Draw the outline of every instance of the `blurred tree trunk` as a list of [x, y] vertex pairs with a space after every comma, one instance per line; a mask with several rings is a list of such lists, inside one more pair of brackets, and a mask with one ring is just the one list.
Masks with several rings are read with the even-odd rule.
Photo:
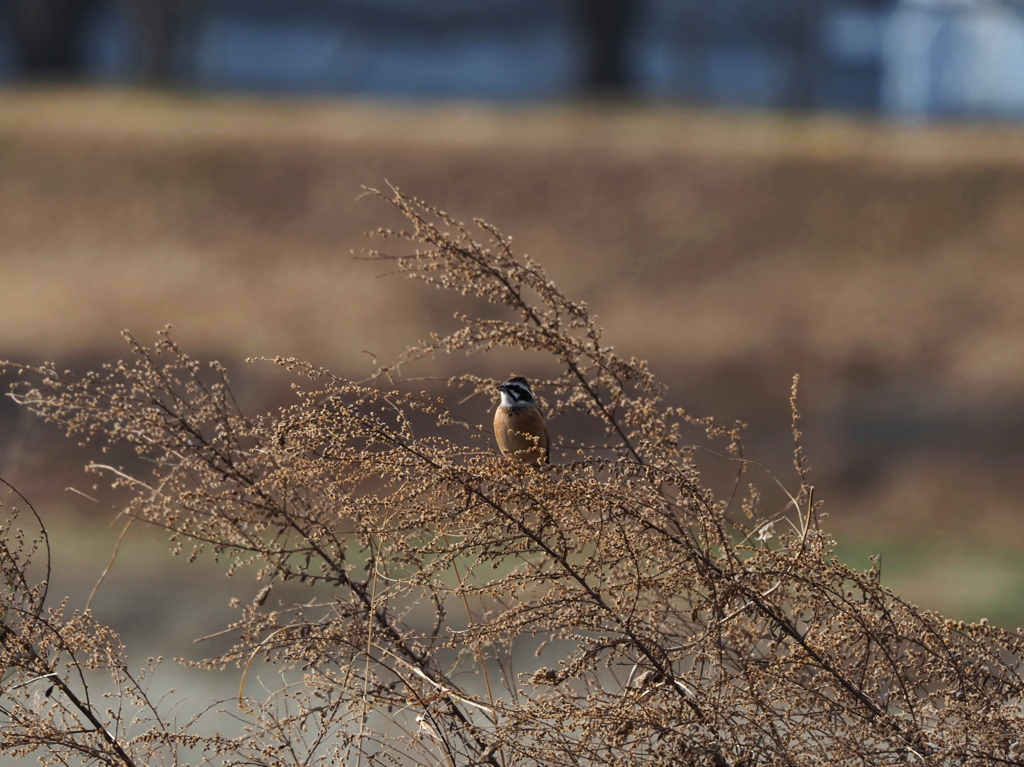
[[149, 81], [158, 81], [165, 80], [170, 76], [171, 68], [172, 43], [174, 20], [173, 15], [175, 2], [163, 0], [134, 0], [132, 4], [134, 8], [139, 38], [140, 59], [139, 64], [139, 78]]
[[637, 7], [635, 0], [576, 0], [575, 6], [577, 22], [585, 42], [586, 70], [584, 86], [590, 92], [617, 94], [625, 92], [630, 84], [630, 76], [626, 59], [627, 47]]
[[822, 0], [800, 0], [798, 5], [799, 13], [790, 43], [795, 59], [794, 73], [784, 94], [780, 106], [797, 109], [808, 109], [816, 102], [820, 74], [824, 65], [824, 54], [822, 48], [822, 33], [827, 13], [833, 4]]
[[78, 68], [75, 46], [79, 30], [87, 11], [96, 4], [96, 0], [10, 0], [3, 5], [16, 38], [22, 65], [26, 74], [30, 76], [69, 76], [74, 74]]
[[188, 14], [199, 5], [199, 0], [132, 0], [139, 37], [141, 55], [139, 63], [139, 77], [147, 81], [166, 82], [178, 75], [175, 59]]

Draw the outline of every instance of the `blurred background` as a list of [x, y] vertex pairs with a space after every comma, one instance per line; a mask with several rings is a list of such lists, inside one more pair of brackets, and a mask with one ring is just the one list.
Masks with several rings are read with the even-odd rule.
[[[568, 296], [588, 301], [620, 355], [646, 357], [669, 388], [668, 401], [698, 414], [748, 423], [748, 453], [793, 488], [788, 400], [792, 374], [801, 373], [802, 426], [815, 486], [843, 559], [862, 569], [880, 552], [883, 582], [910, 601], [960, 619], [1024, 625], [1024, 129], [1024, 2], [1003, 1], [670, 0], [0, 0], [0, 357], [83, 371], [128, 354], [118, 332], [126, 327], [147, 344], [166, 323], [190, 354], [227, 363], [243, 407], [252, 415], [289, 402], [288, 379], [268, 363], [245, 363], [247, 356], [296, 356], [360, 380], [422, 336], [451, 326], [451, 301], [356, 258], [367, 230], [401, 224], [386, 204], [358, 197], [362, 185], [393, 184], [466, 220], [480, 216], [514, 238], [515, 249], [538, 260]], [[52, 592], [82, 604], [120, 532], [115, 506], [80, 468], [96, 451], [80, 448], [3, 400], [0, 404], [0, 474], [33, 500], [52, 529], [57, 564]], [[256, 587], [223, 579], [212, 563], [183, 567], [153, 531], [130, 530], [136, 555], [121, 554], [93, 606], [145, 654], [183, 655], [201, 619], [223, 624], [229, 595], [250, 599]], [[440, 359], [406, 374], [552, 375], [548, 360], [474, 357]], [[460, 406], [477, 423], [487, 424], [493, 402], [472, 400]], [[210, 594], [206, 612], [180, 599], [181, 587]]]
[[900, 117], [1016, 117], [1024, 112], [1024, 13], [1020, 0], [728, 0], [712, 3], [687, 0], [444, 0], [428, 3], [403, 0], [4, 0], [0, 17], [0, 77], [10, 80], [46, 77], [97, 83], [150, 82], [191, 88], [429, 99], [558, 100], [596, 93], [636, 99], [766, 108], [856, 110]]

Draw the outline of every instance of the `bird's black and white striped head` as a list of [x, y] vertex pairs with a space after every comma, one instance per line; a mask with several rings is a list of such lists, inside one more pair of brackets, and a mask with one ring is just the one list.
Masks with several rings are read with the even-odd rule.
[[510, 408], [521, 407], [533, 407], [537, 406], [527, 379], [521, 376], [514, 376], [496, 387], [501, 396], [501, 406]]

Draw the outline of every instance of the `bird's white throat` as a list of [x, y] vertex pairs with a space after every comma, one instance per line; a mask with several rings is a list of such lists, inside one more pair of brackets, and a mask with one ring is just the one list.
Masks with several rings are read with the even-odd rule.
[[499, 390], [501, 401], [501, 407], [511, 408], [528, 407], [531, 403], [527, 401], [517, 401], [510, 392], [503, 390]]

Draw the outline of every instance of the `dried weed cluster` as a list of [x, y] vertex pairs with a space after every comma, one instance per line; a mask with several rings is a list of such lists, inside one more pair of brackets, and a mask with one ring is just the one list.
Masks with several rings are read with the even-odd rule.
[[[296, 360], [277, 360], [294, 374], [298, 403], [270, 416], [246, 418], [234, 403], [224, 369], [198, 364], [164, 334], [153, 348], [130, 341], [132, 358], [81, 378], [11, 364], [17, 401], [79, 438], [132, 446], [141, 459], [135, 470], [92, 465], [133, 494], [126, 513], [164, 529], [182, 551], [214, 551], [238, 577], [257, 577], [259, 594], [227, 619], [235, 646], [206, 666], [275, 667], [282, 684], [269, 694], [243, 681], [236, 712], [247, 724], [241, 736], [208, 735], [170, 719], [147, 696], [141, 670], [130, 671], [115, 637], [88, 617], [47, 605], [46, 574], [28, 577], [46, 550], [45, 532], [32, 539], [15, 513], [4, 524], [0, 556], [7, 584], [0, 609], [0, 746], [7, 754], [40, 756], [44, 764], [457, 765], [807, 765], [1024, 763], [1023, 637], [985, 625], [956, 624], [907, 604], [879, 584], [874, 573], [852, 571], [831, 558], [798, 446], [795, 491], [782, 511], [759, 509], [756, 489], [745, 489], [739, 432], [664, 405], [663, 390], [642, 361], [621, 358], [605, 345], [585, 306], [566, 299], [532, 260], [517, 258], [496, 229], [477, 221], [484, 243], [442, 212], [395, 192], [387, 198], [412, 224], [407, 232], [379, 231], [381, 237], [417, 243], [412, 255], [371, 254], [430, 284], [512, 310], [513, 318], [461, 316], [459, 330], [416, 346], [369, 385], [358, 385]], [[486, 433], [438, 399], [414, 391], [398, 366], [441, 352], [488, 350], [506, 346], [546, 354], [562, 375], [534, 384], [549, 414], [576, 414], [604, 434], [592, 444], [556, 444], [554, 465], [539, 470], [498, 458]], [[719, 444], [741, 476], [718, 498], [703, 484], [694, 462], [698, 445]], [[308, 583], [311, 594], [299, 604], [282, 603], [271, 587], [284, 580]], [[470, 391], [489, 392], [494, 381], [467, 375], [448, 382]], [[109, 677], [100, 698], [95, 670]]]

